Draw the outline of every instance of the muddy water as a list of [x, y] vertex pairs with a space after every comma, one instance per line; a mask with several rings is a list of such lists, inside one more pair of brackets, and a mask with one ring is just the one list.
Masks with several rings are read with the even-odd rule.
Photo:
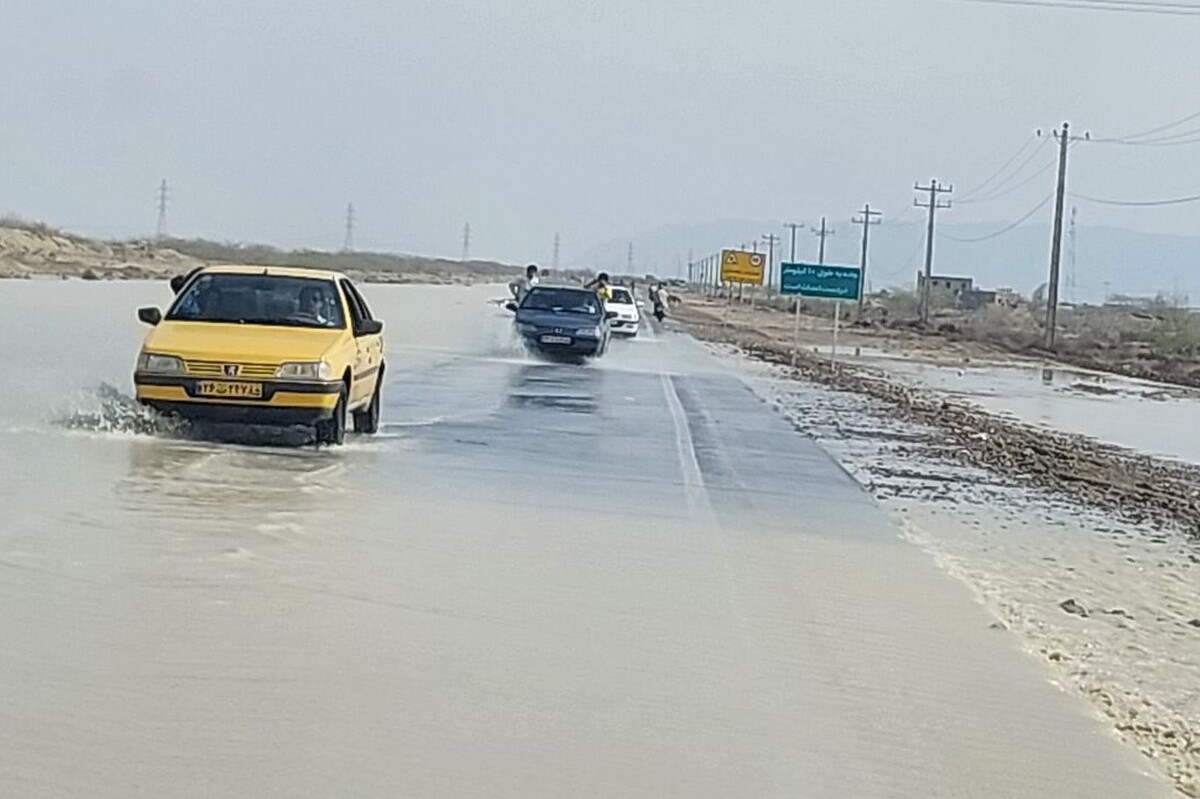
[[1157, 456], [1200, 463], [1200, 427], [1194, 423], [1200, 416], [1200, 391], [1048, 364], [953, 364], [886, 358], [869, 358], [870, 363], [909, 382], [969, 400], [993, 412], [1009, 414], [1021, 420], [1071, 432]]
[[[1017, 633], [1028, 650], [1048, 664], [1064, 687], [1087, 697], [1128, 743], [1164, 764], [1185, 796], [1200, 795], [1200, 542], [1180, 532], [1121, 524], [1087, 509], [1005, 480], [1003, 475], [966, 468], [945, 453], [939, 431], [897, 421], [878, 403], [855, 394], [788, 379], [775, 367], [742, 363], [756, 391], [831, 452], [900, 522], [908, 539], [933, 554], [945, 570], [967, 583], [1003, 626]], [[1044, 386], [1019, 369], [983, 368], [959, 378], [955, 368], [904, 365], [913, 380], [948, 390], [955, 388], [995, 410], [1022, 409], [1047, 425], [1071, 408], [1103, 407], [1117, 419], [1119, 409], [1184, 408], [1192, 399], [1160, 401], [1135, 395], [1147, 388], [1131, 383], [1129, 393], [1097, 398], [1064, 390], [1061, 382]], [[1086, 419], [1075, 419], [1075, 428], [1097, 429]], [[1128, 420], [1122, 428], [1136, 430]]]
[[[347, 796], [897, 797], [1162, 796], [1156, 766], [1114, 740], [1078, 699], [1053, 690], [1041, 665], [1022, 655], [957, 581], [941, 572], [834, 463], [690, 339], [670, 332], [620, 342], [596, 365], [550, 365], [524, 357], [512, 344], [510, 318], [488, 305], [492, 288], [367, 287], [366, 295], [387, 325], [389, 368], [382, 435], [334, 449], [215, 443], [160, 424], [129, 405], [129, 374], [142, 331], [132, 309], [166, 299], [161, 284], [0, 283], [0, 365], [11, 380], [0, 406], [0, 796], [74, 797]], [[920, 465], [928, 497], [957, 489]], [[897, 469], [884, 478], [902, 490], [908, 477]]]

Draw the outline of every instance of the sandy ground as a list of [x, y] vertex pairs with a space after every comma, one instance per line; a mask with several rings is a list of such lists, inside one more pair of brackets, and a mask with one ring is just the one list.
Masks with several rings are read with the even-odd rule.
[[[743, 375], [683, 334], [651, 330], [586, 366], [540, 363], [514, 348], [508, 316], [488, 304], [495, 288], [371, 287], [366, 296], [387, 326], [390, 355], [383, 435], [331, 450], [236, 446], [133, 431], [100, 383], [125, 393], [140, 334], [133, 308], [166, 299], [161, 283], [26, 283], [0, 292], [0, 338], [26, 332], [31, 316], [72, 319], [13, 352], [5, 366], [35, 387], [0, 397], [0, 489], [7, 513], [0, 538], [0, 795], [58, 797], [261, 796], [1166, 797], [1172, 790], [1154, 761], [1123, 745], [1092, 705], [1050, 682], [1055, 675], [922, 548], [822, 448], [748, 388]], [[108, 424], [66, 429], [62, 421], [107, 415]]]

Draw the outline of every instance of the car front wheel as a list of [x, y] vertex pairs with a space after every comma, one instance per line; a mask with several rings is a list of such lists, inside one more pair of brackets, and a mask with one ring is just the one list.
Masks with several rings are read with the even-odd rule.
[[381, 405], [381, 395], [383, 383], [383, 369], [381, 368], [377, 379], [375, 388], [368, 406], [363, 410], [354, 413], [353, 417], [354, 429], [356, 433], [373, 435], [377, 433], [380, 425]]
[[318, 423], [316, 431], [318, 444], [335, 445], [344, 445], [347, 425], [347, 390], [343, 387], [339, 392], [337, 402], [331, 419]]

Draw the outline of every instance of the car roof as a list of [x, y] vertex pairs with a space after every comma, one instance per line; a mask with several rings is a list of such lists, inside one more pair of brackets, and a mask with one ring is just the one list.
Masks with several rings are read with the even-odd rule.
[[284, 277], [296, 277], [336, 281], [347, 277], [343, 273], [327, 270], [287, 266], [245, 265], [222, 264], [203, 267], [197, 274], [253, 274]]
[[569, 290], [590, 293], [596, 293], [593, 289], [578, 285], [564, 284], [548, 284], [540, 283], [529, 290], [536, 291], [541, 289], [564, 290]]

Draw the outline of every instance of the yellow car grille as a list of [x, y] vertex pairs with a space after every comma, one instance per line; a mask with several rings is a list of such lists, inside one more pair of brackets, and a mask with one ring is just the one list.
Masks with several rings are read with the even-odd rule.
[[[267, 379], [275, 377], [278, 368], [277, 365], [210, 361], [188, 360], [186, 366], [188, 374], [203, 377], [233, 377], [247, 379]], [[225, 373], [226, 366], [237, 366], [237, 373], [233, 375]]]

